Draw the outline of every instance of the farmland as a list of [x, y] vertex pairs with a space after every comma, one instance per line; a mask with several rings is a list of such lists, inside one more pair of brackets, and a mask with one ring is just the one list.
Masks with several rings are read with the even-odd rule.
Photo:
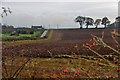
[[[9, 47], [4, 49], [4, 45], [6, 47], [9, 45], [4, 43], [3, 46], [3, 55], [7, 55], [10, 54], [10, 51], [17, 52], [14, 54], [19, 55], [17, 54], [21, 55], [23, 52], [21, 51], [25, 51], [24, 54], [24, 55], [28, 56], [33, 55], [30, 57], [42, 57], [47, 56], [45, 57], [49, 56], [48, 50], [52, 52], [54, 55], [61, 54], [68, 54], [68, 55], [72, 54], [72, 52], [76, 53], [76, 49], [75, 46], [77, 45], [79, 48], [79, 53], [77, 54], [91, 55], [87, 53], [89, 53], [89, 51], [85, 50], [83, 46], [81, 45], [84, 43], [89, 42], [90, 38], [91, 40], [91, 35], [89, 34], [93, 34], [96, 35], [100, 37], [102, 36], [102, 31], [106, 32], [105, 33], [104, 37], [106, 38], [104, 39], [107, 44], [111, 45], [111, 46], [116, 48], [115, 43], [112, 39], [111, 35], [110, 30], [97, 30], [97, 33], [96, 31], [91, 29], [91, 30], [86, 31], [84, 30], [76, 31], [78, 30], [53, 30], [52, 34], [51, 39], [44, 41], [45, 40], [40, 40], [38, 41], [34, 40], [34, 43], [30, 44], [27, 44], [27, 42], [21, 45], [13, 46]], [[111, 50], [106, 48], [103, 48], [97, 51], [102, 53], [100, 54], [106, 54], [108, 53], [109, 54], [113, 52]], [[98, 46], [94, 47], [92, 48], [97, 48]], [[31, 51], [31, 54], [28, 52]], [[15, 43], [13, 42], [12, 42], [13, 44]], [[24, 42], [23, 40], [22, 42]]]
[[[101, 78], [109, 78], [118, 77], [117, 69], [118, 61], [117, 63], [113, 63], [115, 62], [111, 60], [110, 63], [112, 63], [112, 65], [109, 65], [105, 60], [101, 59], [101, 57], [97, 55], [92, 52], [93, 50], [97, 52], [101, 55], [103, 56], [106, 55], [110, 55], [119, 56], [113, 51], [114, 50], [108, 47], [105, 47], [97, 45], [92, 47], [90, 47], [90, 50], [84, 47], [83, 44], [89, 43], [92, 37], [91, 34], [92, 34], [98, 37], [102, 37], [103, 35], [102, 33], [104, 32], [104, 36], [103, 40], [106, 44], [119, 51], [119, 45], [113, 40], [111, 32], [114, 30], [112, 29], [105, 28], [107, 29], [105, 29], [54, 29], [50, 31], [48, 39], [35, 40], [31, 40], [11, 41], [7, 41], [3, 42], [2, 46], [3, 60], [6, 62], [3, 64], [3, 68], [6, 66], [8, 74], [10, 74], [11, 75], [6, 75], [5, 73], [6, 69], [3, 69], [3, 75], [6, 77], [10, 77], [21, 65], [25, 63], [25, 61], [30, 60], [24, 66], [24, 67], [21, 71], [17, 77], [20, 78], [54, 78], [52, 77], [59, 78]], [[16, 64], [19, 62], [21, 62], [20, 64]], [[63, 71], [66, 70], [67, 72]], [[60, 73], [61, 75], [61, 76], [59, 75]], [[63, 56], [62, 58], [60, 57]]]

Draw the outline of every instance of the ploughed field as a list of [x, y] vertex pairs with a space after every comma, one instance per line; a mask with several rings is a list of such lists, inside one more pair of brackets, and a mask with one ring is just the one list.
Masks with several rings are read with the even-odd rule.
[[[111, 35], [111, 31], [113, 31], [113, 29], [60, 29], [58, 30], [51, 30], [50, 39], [46, 40], [32, 41], [34, 42], [26, 41], [22, 41], [20, 42], [19, 40], [19, 43], [15, 42], [3, 42], [3, 47], [2, 52], [3, 50], [3, 55], [9, 55], [13, 54], [19, 56], [17, 55], [21, 56], [38, 57], [51, 57], [51, 55], [52, 53], [52, 56], [59, 55], [63, 55], [61, 54], [67, 55], [71, 55], [75, 54], [80, 55], [88, 55], [93, 56], [93, 55], [95, 56], [92, 52], [82, 46], [86, 43], [89, 42], [92, 37], [91, 34], [95, 35], [99, 37], [102, 37], [102, 33], [104, 30], [104, 40], [103, 38], [104, 42], [105, 42], [109, 45], [115, 48], [116, 48], [116, 44], [114, 40], [113, 40]], [[95, 46], [91, 48], [103, 55], [112, 54], [114, 54], [113, 51], [107, 48], [102, 47], [98, 46]], [[77, 49], [76, 47], [77, 45]]]
[[[95, 35], [99, 37], [102, 37], [102, 33], [104, 30], [104, 42], [105, 42], [109, 45], [114, 48], [117, 48], [116, 45], [115, 41], [112, 38], [111, 31], [113, 31], [113, 29], [68, 29], [64, 30], [60, 29], [62, 30], [51, 30], [49, 36], [49, 38], [40, 40], [29, 40], [13, 41], [3, 42], [2, 47], [2, 53], [3, 57], [2, 66], [2, 72], [3, 78], [60, 78], [58, 79], [65, 78], [71, 78], [69, 79], [78, 78], [112, 78], [110, 79], [118, 77], [118, 64], [113, 61], [109, 61], [113, 64], [110, 65], [104, 60], [100, 58], [82, 45], [88, 42], [88, 44], [91, 38], [92, 38], [91, 34]], [[109, 49], [104, 47], [97, 46], [93, 46], [92, 49], [102, 55], [113, 54], [111, 55], [116, 54], [116, 53]], [[54, 57], [59, 55], [70, 55], [79, 57], [77, 58], [51, 58], [49, 57]], [[81, 57], [77, 56], [80, 55]]]

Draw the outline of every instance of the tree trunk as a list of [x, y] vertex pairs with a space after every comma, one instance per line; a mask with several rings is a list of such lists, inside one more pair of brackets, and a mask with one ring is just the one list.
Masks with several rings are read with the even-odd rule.
[[96, 28], [98, 28], [98, 25], [96, 25]]
[[88, 23], [86, 26], [87, 30], [88, 28]]
[[82, 29], [82, 25], [79, 21], [80, 29]]
[[106, 29], [106, 25], [105, 23], [105, 27]]

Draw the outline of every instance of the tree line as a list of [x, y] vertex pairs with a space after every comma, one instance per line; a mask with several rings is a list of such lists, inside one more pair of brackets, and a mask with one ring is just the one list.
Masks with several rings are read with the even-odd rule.
[[97, 26], [94, 28], [98, 28], [98, 25], [102, 24], [102, 26], [103, 24], [106, 29], [107, 25], [111, 24], [110, 23], [110, 20], [106, 17], [105, 17], [101, 19], [97, 19], [94, 21], [95, 20], [90, 17], [77, 16], [75, 19], [75, 22], [78, 22], [80, 26], [80, 28], [83, 28], [83, 25], [87, 26], [86, 27], [87, 29], [89, 25], [93, 26], [93, 25]]

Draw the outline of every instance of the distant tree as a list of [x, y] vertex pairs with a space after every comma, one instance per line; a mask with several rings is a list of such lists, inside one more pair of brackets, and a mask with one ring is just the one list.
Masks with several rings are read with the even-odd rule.
[[9, 26], [7, 27], [9, 28], [13, 28], [15, 27], [11, 25]]
[[20, 34], [20, 30], [16, 30], [16, 32]]
[[11, 32], [10, 36], [19, 36], [19, 33], [15, 32], [17, 31], [12, 31], [14, 32]]
[[117, 18], [116, 16], [115, 25], [116, 27], [120, 28], [120, 16], [118, 16]]
[[11, 25], [7, 25], [5, 24], [1, 26], [3, 27], [1, 28], [13, 28], [15, 27]]
[[75, 17], [75, 22], [78, 22], [80, 26], [81, 29], [83, 25], [85, 20], [85, 17], [79, 16], [76, 18]]
[[101, 19], [96, 19], [94, 23], [96, 27], [97, 29], [99, 24], [100, 26]]
[[102, 23], [105, 27], [106, 28], [109, 23], [110, 25], [110, 22], [108, 18], [107, 17], [103, 17], [105, 18], [102, 18], [102, 22], [101, 25]]
[[88, 17], [85, 18], [86, 27], [87, 29], [89, 25], [93, 25], [94, 24], [94, 20], [92, 18]]
[[7, 28], [7, 25], [2, 25], [3, 30], [5, 28]]
[[27, 31], [23, 30], [21, 30], [20, 33], [23, 34], [27, 34]]
[[117, 18], [116, 16], [116, 21], [119, 22], [120, 22], [120, 16], [118, 16]]
[[33, 34], [34, 32], [35, 31], [30, 31], [30, 34]]

